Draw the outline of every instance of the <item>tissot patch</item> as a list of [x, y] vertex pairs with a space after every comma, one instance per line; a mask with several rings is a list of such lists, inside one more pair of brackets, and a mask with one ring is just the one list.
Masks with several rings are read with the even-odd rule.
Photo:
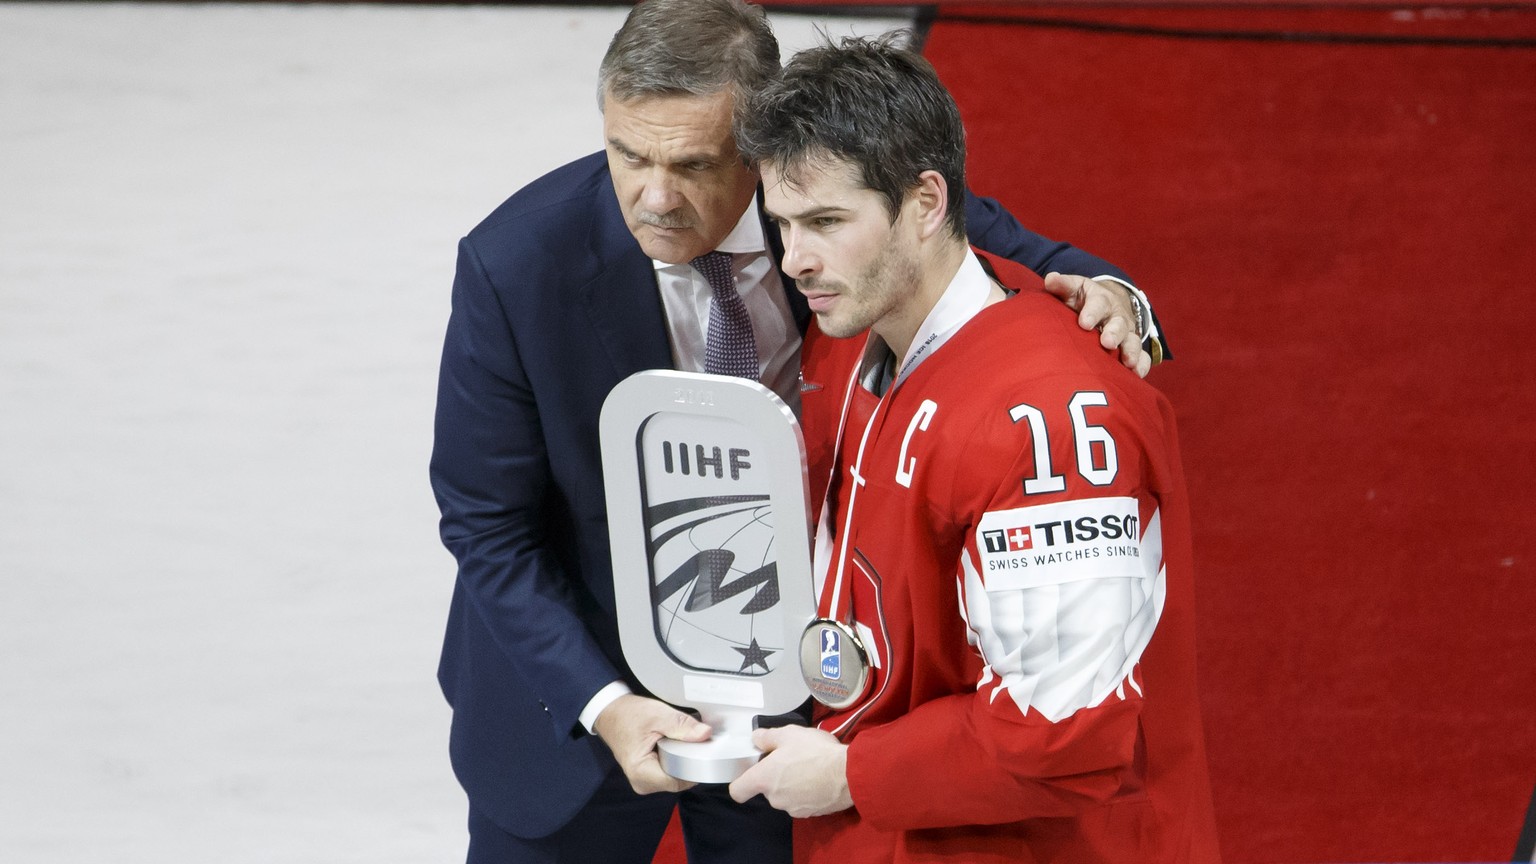
[[988, 591], [1021, 589], [1095, 578], [1139, 578], [1156, 572], [1158, 562], [1144, 562], [1138, 501], [1130, 497], [1107, 497], [1054, 503], [985, 513], [977, 530], [977, 547], [981, 557], [982, 579]]

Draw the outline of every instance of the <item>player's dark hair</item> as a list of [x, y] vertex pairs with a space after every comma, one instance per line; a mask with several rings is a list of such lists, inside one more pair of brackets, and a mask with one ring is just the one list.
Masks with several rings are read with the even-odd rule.
[[738, 99], [757, 90], [778, 75], [780, 60], [779, 47], [763, 9], [740, 0], [645, 0], [636, 4], [611, 42], [600, 66], [598, 88], [599, 108], [607, 97], [623, 101], [644, 97], [680, 95], [707, 96], [732, 88]]
[[949, 199], [947, 226], [957, 239], [965, 236], [963, 198], [964, 192], [965, 134], [957, 106], [929, 62], [909, 48], [911, 33], [899, 31], [878, 38], [848, 37], [804, 51], [791, 58], [778, 79], [736, 105], [735, 128], [738, 149], [753, 166], [770, 161], [787, 183], [806, 165], [831, 158], [856, 166], [864, 186], [883, 195], [893, 222], [906, 194], [917, 186], [921, 172], [934, 169], [945, 178]]

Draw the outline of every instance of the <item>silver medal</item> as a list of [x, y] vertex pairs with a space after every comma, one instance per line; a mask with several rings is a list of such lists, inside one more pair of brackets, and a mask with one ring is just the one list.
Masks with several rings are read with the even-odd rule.
[[809, 624], [801, 637], [800, 652], [801, 671], [812, 696], [819, 702], [834, 709], [842, 709], [854, 705], [862, 698], [870, 683], [870, 665], [866, 651], [857, 634], [847, 625], [830, 619], [818, 618]]

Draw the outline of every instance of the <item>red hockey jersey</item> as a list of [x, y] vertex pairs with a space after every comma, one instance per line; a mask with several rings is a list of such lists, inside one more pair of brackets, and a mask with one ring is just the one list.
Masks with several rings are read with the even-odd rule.
[[1172, 408], [1162, 396], [1105, 352], [1062, 303], [1038, 290], [1039, 278], [998, 259], [987, 261], [1019, 295], [969, 313], [954, 334], [877, 396], [855, 378], [865, 350], [864, 339], [832, 340], [812, 329], [804, 348], [803, 416], [816, 493], [830, 475], [824, 519], [835, 542], [821, 554], [822, 580], [834, 580], [875, 667], [865, 698], [847, 709], [820, 712], [817, 725], [847, 741], [851, 811], [795, 822], [797, 862], [1205, 862], [1218, 860], [1195, 683], [1190, 529]]

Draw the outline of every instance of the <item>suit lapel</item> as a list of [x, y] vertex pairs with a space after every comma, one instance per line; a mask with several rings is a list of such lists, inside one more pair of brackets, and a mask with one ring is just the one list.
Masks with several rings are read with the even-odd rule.
[[591, 277], [579, 289], [582, 302], [600, 344], [609, 356], [619, 379], [641, 370], [671, 368], [672, 361], [665, 318], [657, 287], [652, 262], [642, 251], [625, 225], [614, 194], [611, 180], [605, 172], [598, 191], [592, 228], [587, 245], [596, 267]]

